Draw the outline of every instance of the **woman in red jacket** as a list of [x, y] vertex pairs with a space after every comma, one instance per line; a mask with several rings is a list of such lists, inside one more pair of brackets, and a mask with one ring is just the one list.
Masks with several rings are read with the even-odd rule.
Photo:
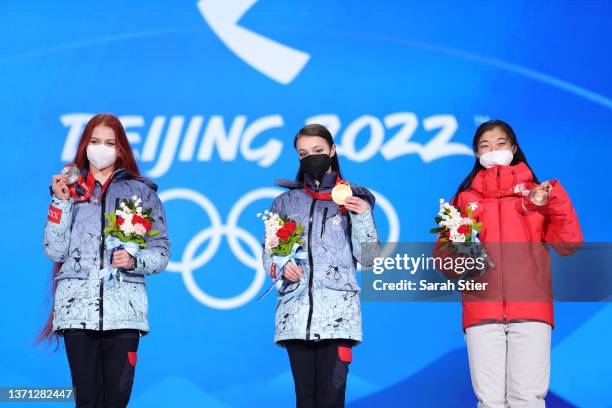
[[[569, 197], [558, 181], [539, 182], [528, 164], [511, 127], [503, 121], [494, 120], [483, 123], [477, 130], [472, 143], [476, 161], [472, 170], [460, 185], [452, 203], [463, 212], [470, 206], [482, 226], [480, 237], [494, 263], [479, 280], [488, 284], [486, 292], [463, 292], [463, 327], [465, 331], [472, 383], [481, 407], [545, 407], [544, 399], [548, 389], [550, 368], [550, 342], [553, 323], [553, 309], [548, 246], [553, 246], [562, 256], [573, 252], [583, 240], [579, 222]], [[535, 205], [527, 193], [534, 189], [547, 193], [548, 201], [542, 205]]]

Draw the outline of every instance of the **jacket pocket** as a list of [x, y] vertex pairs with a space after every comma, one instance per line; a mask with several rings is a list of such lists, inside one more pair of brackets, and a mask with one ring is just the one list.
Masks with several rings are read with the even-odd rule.
[[282, 284], [280, 288], [278, 290], [278, 295], [280, 296], [284, 296], [294, 292], [299, 288], [302, 281], [293, 282], [283, 277], [281, 279]]
[[315, 266], [315, 272], [316, 270], [315, 279], [318, 275], [323, 287], [334, 290], [343, 291], [359, 292], [360, 290], [355, 277], [355, 271], [351, 268], [329, 264], [327, 265], [321, 265]]

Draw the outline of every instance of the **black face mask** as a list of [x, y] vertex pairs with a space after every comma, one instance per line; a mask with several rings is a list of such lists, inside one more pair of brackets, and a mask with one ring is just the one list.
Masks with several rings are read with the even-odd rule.
[[304, 157], [300, 160], [300, 169], [302, 172], [310, 175], [317, 180], [320, 180], [321, 178], [330, 167], [332, 163], [332, 159], [329, 155], [325, 154], [312, 154]]

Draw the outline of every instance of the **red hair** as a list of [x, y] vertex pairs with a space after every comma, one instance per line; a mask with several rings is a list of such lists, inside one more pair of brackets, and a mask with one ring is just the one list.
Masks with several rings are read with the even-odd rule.
[[[92, 137], [93, 132], [96, 127], [103, 126], [111, 128], [115, 135], [115, 142], [117, 157], [114, 167], [116, 169], [126, 169], [128, 173], [134, 176], [140, 176], [140, 172], [128, 140], [123, 126], [117, 117], [108, 113], [94, 115], [88, 122], [84, 129], [79, 142], [74, 162], [80, 170], [87, 169], [89, 172], [89, 160], [87, 157], [87, 147]], [[39, 343], [46, 340], [50, 343], [55, 343], [57, 348], [59, 345], [59, 340], [53, 329], [53, 305], [56, 286], [55, 277], [61, 269], [62, 263], [54, 263], [52, 271], [50, 286], [51, 298], [51, 310], [44, 326], [36, 338], [34, 343]]]
[[45, 341], [49, 344], [55, 344], [55, 352], [59, 347], [59, 339], [53, 330], [53, 320], [54, 296], [57, 284], [54, 278], [61, 268], [62, 264], [57, 262], [53, 264], [52, 272], [46, 297], [51, 300], [51, 309], [46, 320], [45, 324], [35, 339], [33, 343], [38, 344]]
[[77, 151], [74, 162], [79, 169], [89, 169], [89, 161], [87, 157], [87, 147], [92, 137], [94, 129], [99, 126], [103, 126], [111, 128], [115, 135], [115, 140], [117, 155], [117, 159], [114, 165], [115, 169], [125, 168], [132, 176], [140, 176], [139, 169], [128, 141], [124, 127], [116, 116], [108, 113], [94, 115], [88, 122], [84, 129], [78, 145]]

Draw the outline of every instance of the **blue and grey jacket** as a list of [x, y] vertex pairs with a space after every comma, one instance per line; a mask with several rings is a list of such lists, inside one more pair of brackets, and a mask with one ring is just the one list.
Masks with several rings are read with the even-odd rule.
[[[362, 340], [362, 324], [359, 294], [360, 290], [355, 275], [357, 262], [369, 267], [381, 250], [373, 217], [374, 197], [367, 189], [351, 184], [353, 194], [367, 201], [371, 209], [364, 214], [342, 213], [335, 202], [314, 199], [303, 186], [292, 183], [280, 184], [291, 189], [274, 199], [271, 211], [282, 217], [286, 216], [304, 226], [304, 249], [308, 254], [308, 259], [303, 267], [304, 279], [295, 283], [285, 279], [278, 293], [275, 321], [275, 342], [293, 339], [312, 340], [333, 339]], [[323, 178], [318, 189], [310, 176], [306, 176], [306, 182], [311, 190], [320, 192], [331, 191], [336, 179], [336, 173], [328, 173]], [[271, 257], [264, 250], [263, 259], [264, 269], [269, 273], [272, 264]]]
[[[106, 189], [102, 192], [102, 186], [96, 181], [92, 197], [86, 201], [61, 200], [53, 195], [49, 217], [44, 228], [44, 251], [51, 260], [63, 264], [55, 277], [54, 312], [53, 330], [58, 331], [69, 328], [76, 328], [96, 330], [106, 330], [132, 328], [145, 332], [149, 331], [148, 320], [148, 302], [145, 286], [145, 275], [158, 273], [164, 270], [169, 260], [169, 241], [163, 207], [156, 193], [157, 186], [146, 178], [132, 176], [124, 168], [114, 172]], [[146, 238], [147, 247], [140, 249], [135, 258], [135, 268], [130, 271], [122, 271], [123, 281], [99, 279], [99, 271], [111, 264], [112, 250], [105, 246], [103, 233], [106, 223], [104, 212], [113, 213], [123, 199], [129, 199], [134, 196], [141, 198], [143, 209], [152, 208], [153, 229], [160, 231], [158, 236]]]

